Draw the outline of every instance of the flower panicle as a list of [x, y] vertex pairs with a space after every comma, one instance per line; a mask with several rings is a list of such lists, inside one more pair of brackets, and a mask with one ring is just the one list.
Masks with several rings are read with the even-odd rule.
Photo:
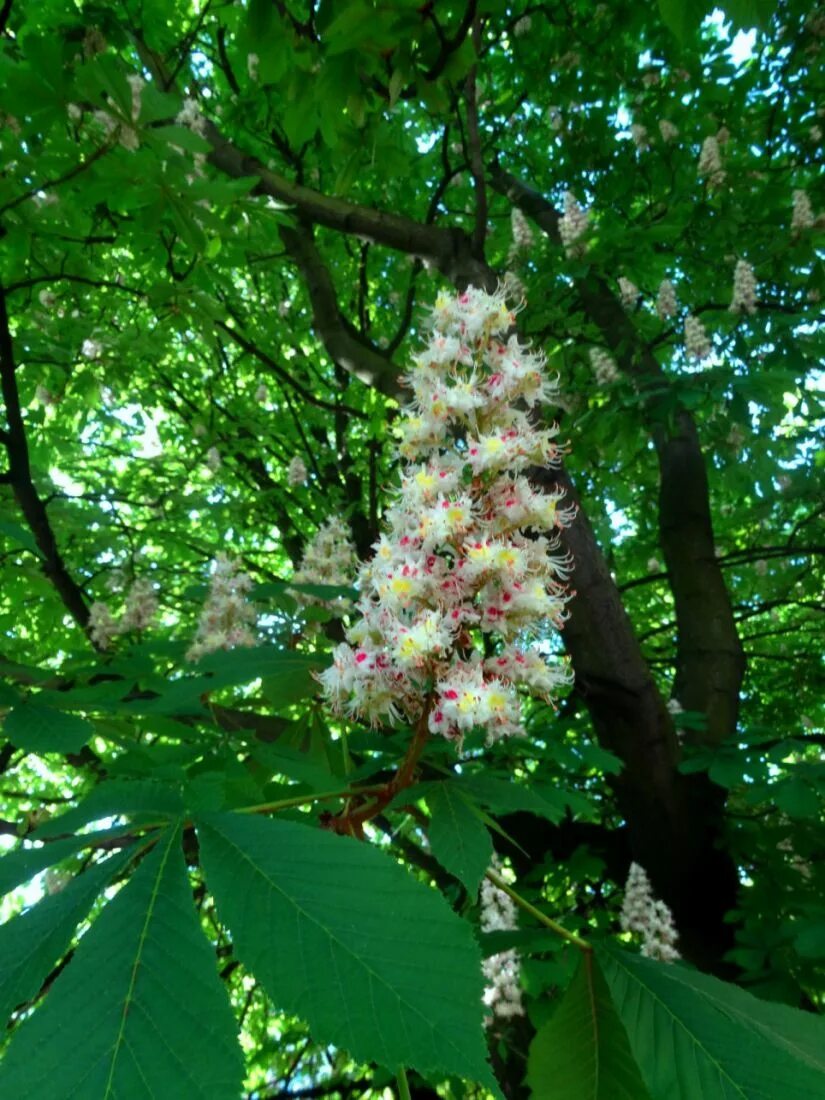
[[[483, 974], [485, 981], [483, 1003], [491, 1014], [485, 1018], [485, 1025], [490, 1026], [496, 1019], [505, 1020], [524, 1015], [520, 982], [521, 964], [519, 954], [514, 947], [486, 958], [483, 962]], [[518, 926], [516, 906], [507, 893], [486, 878], [481, 883], [480, 904], [480, 924], [483, 932], [506, 931], [516, 930]], [[494, 855], [491, 869], [501, 875], [502, 867], [498, 856]]]
[[258, 644], [254, 629], [257, 622], [257, 611], [247, 596], [253, 586], [252, 578], [240, 568], [239, 562], [222, 553], [217, 555], [213, 564], [209, 592], [200, 616], [195, 639], [186, 654], [186, 659], [192, 663], [213, 652], [241, 647], [253, 647]]
[[414, 360], [407, 382], [413, 398], [400, 426], [401, 488], [385, 514], [386, 528], [359, 571], [357, 615], [320, 679], [333, 710], [374, 724], [426, 721], [429, 731], [460, 744], [470, 729], [483, 728], [489, 742], [521, 733], [520, 692], [530, 692], [548, 700], [570, 679], [567, 664], [551, 665], [530, 639], [550, 624], [560, 628], [567, 617], [569, 558], [559, 553], [559, 532], [573, 521], [574, 510], [564, 504], [562, 491], [539, 492], [527, 477], [528, 467], [554, 467], [562, 457], [556, 427], [543, 424], [538, 410], [556, 396], [555, 382], [546, 375], [544, 358], [512, 334], [516, 316], [502, 289], [491, 293], [471, 287], [457, 296], [440, 294], [432, 311], [430, 339]]
[[678, 937], [671, 912], [665, 903], [655, 898], [646, 871], [637, 863], [633, 862], [630, 866], [620, 918], [620, 924], [623, 931], [636, 933], [642, 937], [642, 956], [665, 962], [677, 961], [681, 956], [675, 945]]

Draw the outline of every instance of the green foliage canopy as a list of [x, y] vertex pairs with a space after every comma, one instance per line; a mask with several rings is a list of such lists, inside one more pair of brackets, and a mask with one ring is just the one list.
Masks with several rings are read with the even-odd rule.
[[[799, 4], [568, 4], [324, 1], [6, 3], [0, 5], [0, 703], [1, 997], [10, 1027], [0, 1066], [0, 1094], [34, 1099], [323, 1095], [406, 1096], [812, 1098], [825, 1092], [821, 1012], [825, 985], [821, 434], [824, 11]], [[522, 300], [519, 333], [544, 349], [563, 393], [555, 415], [570, 446], [562, 470], [535, 471], [537, 484], [564, 489], [579, 515], [564, 536], [576, 592], [562, 639], [576, 677], [558, 707], [528, 706], [525, 737], [485, 748], [480, 730], [456, 748], [432, 739], [410, 760], [411, 730], [376, 731], [329, 717], [313, 675], [328, 665], [351, 588], [291, 581], [307, 541], [330, 515], [347, 520], [361, 559], [368, 557], [398, 472], [394, 436], [406, 370], [439, 290], [498, 284], [508, 271]], [[215, 556], [233, 554], [252, 578], [260, 644], [187, 661]], [[622, 888], [631, 860], [642, 864], [676, 920], [684, 962], [641, 960], [629, 935], [617, 946]], [[484, 1024], [481, 958], [518, 950], [526, 1016]], [[91, 606], [106, 600], [120, 622], [134, 581], [148, 582], [161, 607], [149, 630], [122, 630], [105, 649], [89, 623]], [[481, 931], [479, 890], [496, 850], [514, 887], [522, 927]], [[570, 248], [559, 222], [570, 193], [590, 214], [581, 248]], [[755, 272], [754, 308], [730, 310], [737, 261]], [[701, 320], [711, 345], [700, 361], [686, 353], [687, 317]], [[354, 806], [369, 823], [363, 840], [340, 836]], [[656, 308], [663, 279], [674, 284], [676, 309]], [[307, 477], [288, 477], [297, 456]]]

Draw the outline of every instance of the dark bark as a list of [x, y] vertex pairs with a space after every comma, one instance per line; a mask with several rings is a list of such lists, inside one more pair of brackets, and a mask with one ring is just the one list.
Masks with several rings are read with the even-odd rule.
[[[622, 760], [624, 769], [610, 781], [627, 828], [629, 855], [647, 869], [656, 891], [671, 908], [681, 935], [682, 952], [700, 967], [723, 973], [720, 958], [732, 945], [732, 928], [722, 920], [735, 903], [738, 881], [732, 860], [717, 847], [721, 836], [724, 793], [702, 774], [684, 776], [677, 770], [682, 755], [672, 720], [643, 655], [613, 579], [586, 515], [581, 510], [575, 522], [564, 531], [564, 545], [575, 557], [574, 585], [576, 590], [563, 636], [576, 673], [576, 688], [586, 703], [599, 742]], [[572, 503], [578, 498], [572, 484], [564, 472], [545, 474], [545, 483], [562, 485]]]
[[291, 228], [283, 227], [281, 237], [290, 256], [296, 264], [306, 284], [313, 311], [313, 321], [316, 332], [333, 361], [361, 381], [388, 396], [399, 398], [401, 391], [399, 383], [400, 373], [389, 358], [382, 354], [351, 325], [346, 321], [339, 309], [337, 297], [330, 273], [315, 245], [311, 230], [305, 227]]
[[4, 290], [0, 286], [0, 381], [6, 413], [7, 429], [1, 434], [8, 456], [8, 469], [4, 479], [9, 484], [34, 538], [41, 556], [43, 571], [54, 587], [72, 618], [85, 630], [89, 616], [89, 611], [81, 589], [68, 572], [62, 557], [43, 502], [33, 481], [28, 448], [17, 383], [14, 351]]

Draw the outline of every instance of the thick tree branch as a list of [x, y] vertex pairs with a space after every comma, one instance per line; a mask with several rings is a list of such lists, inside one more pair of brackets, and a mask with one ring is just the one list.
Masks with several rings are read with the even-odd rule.
[[9, 463], [8, 480], [40, 552], [43, 571], [53, 585], [73, 619], [83, 628], [87, 627], [89, 612], [82, 591], [70, 575], [64, 563], [48, 518], [46, 508], [33, 482], [25, 430], [17, 384], [13, 345], [4, 288], [0, 287], [0, 379], [6, 412], [7, 428], [5, 443]]
[[359, 419], [366, 419], [365, 413], [344, 404], [339, 405], [320, 399], [300, 383], [286, 370], [280, 366], [266, 353], [253, 342], [245, 337], [236, 329], [218, 320], [215, 325], [246, 352], [252, 355], [268, 368], [279, 380], [292, 389], [308, 404], [332, 412], [344, 411], [350, 416]]
[[[669, 417], [655, 394], [643, 406], [660, 465], [659, 522], [660, 538], [675, 606], [678, 628], [676, 694], [686, 708], [706, 713], [708, 720], [704, 738], [716, 745], [735, 731], [745, 660], [723, 574], [715, 555], [707, 473], [693, 416], [682, 407]], [[623, 370], [636, 379], [642, 391], [654, 381], [658, 392], [664, 374], [653, 354], [639, 339], [632, 321], [603, 278], [591, 272], [573, 282], [589, 319], [596, 325]], [[532, 217], [552, 239], [558, 241], [558, 213], [549, 201], [495, 164], [491, 168], [492, 185]]]
[[110, 142], [101, 146], [84, 160], [79, 162], [60, 176], [40, 182], [0, 207], [0, 215], [7, 213], [42, 191], [47, 191], [63, 185], [86, 171], [112, 148], [112, 143]]
[[303, 227], [293, 228], [283, 227], [280, 233], [287, 251], [296, 264], [306, 284], [313, 310], [313, 320], [316, 331], [333, 361], [361, 381], [387, 395], [398, 399], [401, 393], [399, 369], [387, 357], [379, 353], [341, 314], [332, 278], [312, 238], [311, 231]]

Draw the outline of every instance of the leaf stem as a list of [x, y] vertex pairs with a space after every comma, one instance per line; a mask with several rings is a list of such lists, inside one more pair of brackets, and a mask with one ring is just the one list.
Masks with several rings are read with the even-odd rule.
[[373, 793], [384, 789], [380, 787], [367, 787], [358, 789], [347, 788], [342, 790], [302, 795], [276, 801], [237, 808], [234, 812], [241, 813], [263, 813], [310, 804], [317, 801], [322, 801], [337, 798], [349, 798], [357, 795]]
[[510, 897], [515, 903], [519, 907], [529, 914], [540, 923], [568, 942], [589, 955], [593, 950], [592, 945], [551, 918], [547, 916], [523, 897], [493, 870], [487, 870], [486, 878]]
[[400, 1066], [397, 1072], [398, 1096], [400, 1100], [411, 1100], [411, 1094], [405, 1068]]

